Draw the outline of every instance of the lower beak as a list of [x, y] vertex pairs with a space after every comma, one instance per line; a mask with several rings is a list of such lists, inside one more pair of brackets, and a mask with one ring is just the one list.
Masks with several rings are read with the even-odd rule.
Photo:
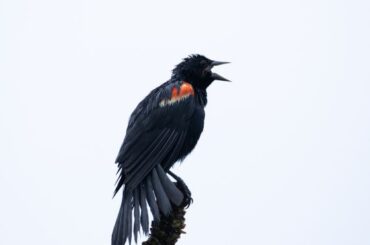
[[231, 82], [231, 81], [227, 79], [216, 73], [212, 73], [212, 77], [214, 80], [218, 80], [223, 81]]

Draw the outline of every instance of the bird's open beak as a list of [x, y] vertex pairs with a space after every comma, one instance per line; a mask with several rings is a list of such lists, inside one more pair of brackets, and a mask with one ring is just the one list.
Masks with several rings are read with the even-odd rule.
[[[212, 78], [215, 80], [219, 80], [224, 81], [231, 82], [231, 81], [227, 79], [216, 73], [212, 72]], [[213, 60], [211, 64], [213, 68], [213, 66], [216, 66], [230, 63], [231, 62], [228, 62], [214, 61]]]

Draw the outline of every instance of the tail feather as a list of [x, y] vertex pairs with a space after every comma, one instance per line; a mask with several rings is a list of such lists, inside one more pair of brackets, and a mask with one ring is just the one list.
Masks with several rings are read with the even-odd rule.
[[152, 181], [154, 189], [155, 195], [156, 195], [159, 208], [164, 215], [168, 215], [172, 209], [171, 204], [169, 200], [159, 179], [156, 169], [153, 169], [152, 172]]
[[122, 202], [112, 235], [112, 245], [124, 245], [128, 239], [129, 245], [131, 242], [133, 233], [135, 242], [137, 244], [138, 234], [141, 227], [144, 234], [147, 235], [149, 232], [149, 218], [147, 205], [149, 205], [150, 210], [153, 215], [154, 220], [160, 220], [160, 213], [164, 215], [168, 215], [172, 208], [171, 203], [178, 206], [182, 202], [184, 195], [168, 177], [161, 166], [156, 166], [147, 177], [136, 188], [132, 189], [125, 186], [123, 191]]
[[118, 216], [116, 220], [112, 235], [112, 244], [122, 244], [122, 240], [121, 239], [122, 237], [118, 235], [119, 231], [120, 229], [121, 231], [122, 215], [123, 210], [124, 209], [120, 208]]
[[136, 244], [137, 242], [137, 235], [139, 231], [140, 227], [140, 217], [139, 194], [140, 189], [138, 188], [136, 188], [134, 192], [134, 237]]
[[155, 199], [155, 197], [153, 191], [153, 187], [150, 174], [146, 178], [146, 191], [148, 203], [152, 213], [155, 220], [159, 220], [160, 214], [159, 216], [159, 211], [157, 203]]
[[178, 206], [181, 204], [184, 198], [184, 195], [168, 177], [161, 166], [158, 166], [156, 167], [159, 178], [164, 189], [171, 202]]
[[128, 213], [128, 222], [126, 231], [126, 235], [128, 235], [128, 240], [130, 245], [131, 244], [132, 236], [132, 206], [130, 201], [130, 207], [129, 207], [130, 209]]
[[115, 244], [119, 245], [124, 244], [127, 239], [131, 240], [130, 236], [131, 234], [131, 230], [129, 227], [131, 226], [130, 222], [132, 221], [131, 218], [131, 211], [132, 193], [126, 189], [125, 189], [123, 193], [122, 201], [120, 209], [113, 232], [112, 237], [112, 244], [117, 245]]
[[140, 199], [141, 217], [141, 224], [143, 231], [143, 232], [146, 236], [149, 232], [149, 222], [147, 206], [146, 199], [146, 194], [144, 185], [141, 185], [140, 188]]

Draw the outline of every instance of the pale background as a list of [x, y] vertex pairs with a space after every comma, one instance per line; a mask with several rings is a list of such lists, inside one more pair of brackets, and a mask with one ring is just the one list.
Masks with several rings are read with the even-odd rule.
[[201, 53], [213, 59], [233, 62], [215, 70], [234, 82], [229, 84], [221, 82], [214, 83], [209, 90], [209, 103], [206, 109], [205, 130], [194, 152], [175, 171], [186, 180], [196, 200], [187, 213], [187, 231], [178, 244], [325, 245], [370, 245], [370, 1], [331, 1], [325, 0], [303, 1], [286, 0], [238, 1], [137, 1], [111, 0], [106, 1], [70, 0], [61, 1], [37, 0], [0, 0], [0, 245], [36, 244], [41, 245], [99, 245], [110, 244], [111, 231], [118, 212], [120, 197], [112, 200], [116, 168], [114, 161], [123, 138], [129, 115], [139, 101], [152, 89], [169, 78], [171, 69], [184, 57], [193, 53]]

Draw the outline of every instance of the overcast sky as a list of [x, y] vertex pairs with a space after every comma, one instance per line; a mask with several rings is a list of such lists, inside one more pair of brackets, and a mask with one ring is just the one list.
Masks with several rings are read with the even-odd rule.
[[116, 168], [114, 162], [124, 135], [129, 116], [136, 105], [149, 91], [169, 78], [171, 69], [190, 53], [201, 53], [212, 59], [233, 62], [215, 69], [233, 83], [215, 82], [209, 89], [204, 132], [194, 152], [175, 170], [186, 182], [192, 191], [195, 202], [187, 212], [187, 234], [181, 237], [180, 245], [208, 244], [295, 245], [362, 245], [370, 243], [370, 1], [293, 0], [231, 1], [177, 1], [71, 0], [59, 1], [37, 0], [0, 0], [0, 244], [9, 245], [33, 244], [44, 245], [110, 244], [111, 233], [120, 203], [120, 196], [112, 200]]

